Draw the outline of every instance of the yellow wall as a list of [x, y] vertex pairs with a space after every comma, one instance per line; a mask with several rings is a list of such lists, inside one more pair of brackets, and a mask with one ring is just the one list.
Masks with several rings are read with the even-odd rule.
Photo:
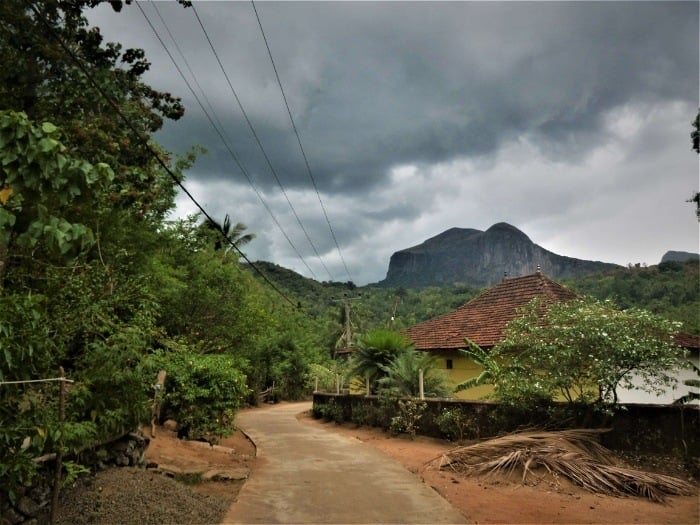
[[[456, 350], [440, 350], [430, 352], [437, 357], [438, 363], [438, 368], [445, 370], [450, 381], [450, 386], [454, 387], [458, 384], [468, 379], [478, 376], [482, 371], [481, 367], [468, 358], [462, 353]], [[493, 391], [492, 385], [484, 385], [456, 393], [454, 397], [461, 399], [477, 400], [482, 399]], [[447, 360], [452, 360], [452, 369], [447, 369]]]
[[[462, 353], [456, 350], [441, 350], [430, 352], [437, 357], [437, 368], [445, 371], [449, 381], [449, 385], [452, 389], [458, 384], [468, 379], [478, 376], [482, 371], [481, 367], [468, 358]], [[485, 385], [466, 390], [453, 394], [456, 399], [477, 400], [483, 400], [486, 395], [490, 394], [493, 390], [492, 385]], [[365, 394], [365, 383], [357, 378], [351, 380], [349, 385], [344, 385], [344, 388], [349, 388], [350, 394]], [[447, 369], [447, 360], [452, 359], [452, 369]]]

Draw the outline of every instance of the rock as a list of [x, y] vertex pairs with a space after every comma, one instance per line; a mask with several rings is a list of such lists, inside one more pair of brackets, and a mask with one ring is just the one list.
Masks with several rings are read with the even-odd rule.
[[415, 288], [430, 286], [450, 286], [457, 282], [477, 287], [491, 286], [501, 281], [505, 271], [511, 276], [519, 276], [534, 273], [539, 264], [543, 273], [554, 279], [580, 276], [595, 272], [618, 267], [618, 265], [593, 261], [582, 260], [555, 254], [532, 242], [527, 235], [515, 227], [505, 223], [497, 223], [485, 231], [473, 229], [452, 228], [416, 246], [398, 251], [391, 256], [386, 279], [376, 284], [381, 287], [396, 287], [401, 286]]
[[212, 470], [205, 472], [202, 476], [202, 481], [235, 481], [246, 480], [249, 476], [250, 470], [247, 468], [238, 468], [236, 469]]
[[167, 430], [170, 431], [176, 432], [178, 429], [178, 424], [175, 420], [169, 419], [163, 423], [162, 427]]
[[46, 485], [43, 485], [32, 488], [29, 493], [29, 497], [41, 507], [44, 507], [48, 505], [50, 500], [51, 494], [51, 489]]
[[24, 495], [19, 501], [17, 505], [17, 509], [23, 514], [28, 517], [33, 518], [37, 517], [41, 512], [42, 508], [35, 502], [30, 498]]
[[0, 517], [0, 524], [5, 525], [5, 524], [10, 525], [14, 525], [24, 522], [25, 518], [12, 508], [5, 510]]

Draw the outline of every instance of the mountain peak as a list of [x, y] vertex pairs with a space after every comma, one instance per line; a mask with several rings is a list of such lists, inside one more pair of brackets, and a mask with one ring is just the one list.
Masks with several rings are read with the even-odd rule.
[[417, 288], [427, 286], [446, 286], [460, 283], [475, 286], [490, 286], [500, 281], [504, 274], [514, 277], [534, 273], [538, 267], [553, 279], [578, 276], [616, 267], [618, 265], [576, 259], [555, 254], [533, 243], [527, 235], [516, 227], [504, 222], [498, 222], [484, 232], [477, 229], [451, 228], [431, 238], [416, 246], [395, 252], [391, 258], [386, 279], [376, 284], [383, 286], [401, 286]]

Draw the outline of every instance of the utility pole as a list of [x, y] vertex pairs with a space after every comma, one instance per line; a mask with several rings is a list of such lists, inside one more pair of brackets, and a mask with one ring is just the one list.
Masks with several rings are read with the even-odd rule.
[[334, 302], [342, 302], [344, 307], [345, 321], [345, 342], [346, 344], [345, 349], [348, 353], [351, 347], [352, 341], [352, 329], [350, 315], [350, 302], [362, 299], [361, 294], [355, 297], [349, 297], [345, 293], [343, 299], [330, 299]]

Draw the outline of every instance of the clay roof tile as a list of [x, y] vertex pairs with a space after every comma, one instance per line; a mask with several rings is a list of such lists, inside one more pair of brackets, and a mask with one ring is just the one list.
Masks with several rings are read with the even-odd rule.
[[506, 324], [518, 315], [518, 310], [526, 305], [534, 298], [541, 297], [548, 303], [566, 301], [578, 297], [575, 293], [539, 273], [513, 278], [506, 278], [499, 284], [452, 311], [404, 330], [403, 333], [413, 340], [417, 349], [426, 350], [463, 348], [465, 336], [481, 347], [492, 347], [501, 340]]

